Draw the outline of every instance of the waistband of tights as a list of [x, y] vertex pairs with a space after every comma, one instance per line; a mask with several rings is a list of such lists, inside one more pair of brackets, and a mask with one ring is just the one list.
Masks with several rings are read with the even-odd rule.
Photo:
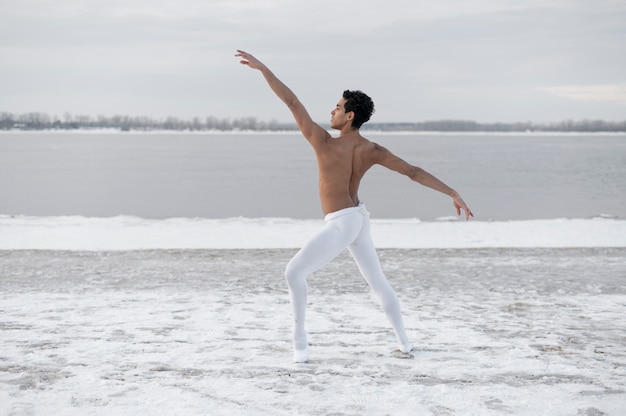
[[364, 213], [369, 214], [367, 211], [364, 203], [360, 202], [358, 206], [345, 208], [334, 212], [329, 213], [324, 217], [324, 221], [330, 221], [339, 217], [350, 214], [358, 212], [364, 211]]

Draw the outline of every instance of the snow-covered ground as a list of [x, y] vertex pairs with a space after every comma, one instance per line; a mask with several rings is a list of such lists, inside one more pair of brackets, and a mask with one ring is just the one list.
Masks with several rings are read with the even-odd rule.
[[[66, 240], [57, 223], [54, 227], [9, 224], [15, 219], [3, 218], [0, 227], [0, 360], [0, 415], [350, 415], [623, 415], [626, 407], [626, 248], [563, 248], [381, 249], [380, 254], [385, 271], [400, 297], [408, 331], [417, 349], [410, 358], [394, 353], [395, 340], [385, 318], [348, 255], [344, 254], [311, 278], [307, 320], [311, 346], [311, 361], [306, 364], [291, 364], [290, 311], [282, 270], [295, 249], [182, 249], [128, 250], [120, 236], [79, 250], [75, 235], [94, 231], [84, 224], [76, 231], [66, 227]], [[139, 226], [139, 236], [128, 246], [149, 245]], [[162, 242], [172, 240], [154, 233], [149, 235]], [[192, 237], [202, 234], [189, 226]], [[442, 227], [469, 225], [441, 223]], [[25, 240], [13, 240], [25, 232]], [[477, 228], [495, 227], [485, 223]]]
[[[299, 248], [324, 226], [323, 220], [300, 220], [285, 218], [240, 218], [218, 219], [192, 218], [150, 219], [128, 216], [107, 217], [103, 218], [74, 216], [40, 217], [0, 215], [0, 250], [23, 249], [64, 250], [126, 250], [149, 249], [237, 249], [260, 248]], [[626, 220], [600, 217], [589, 219], [562, 219], [503, 221], [456, 221], [453, 217], [427, 223], [416, 219], [372, 219], [372, 235], [377, 248], [474, 248], [497, 247], [626, 247]]]

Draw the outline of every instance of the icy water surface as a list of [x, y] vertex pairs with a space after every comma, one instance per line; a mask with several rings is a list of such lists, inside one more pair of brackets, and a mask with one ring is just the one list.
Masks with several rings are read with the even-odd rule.
[[[109, 217], [122, 214], [150, 218], [193, 217], [212, 218], [249, 217], [322, 218], [318, 195], [317, 165], [312, 150], [299, 133], [238, 134], [234, 133], [195, 134], [176, 133], [166, 134], [60, 132], [54, 133], [0, 133], [0, 214], [40, 216], [79, 215], [89, 217]], [[587, 134], [583, 135], [555, 134], [502, 135], [486, 134], [390, 134], [366, 132], [366, 136], [408, 161], [430, 172], [462, 194], [479, 221], [569, 218], [589, 218], [601, 215], [623, 218], [626, 189], [626, 135]], [[359, 195], [375, 218], [418, 218], [427, 221], [456, 214], [448, 197], [412, 182], [403, 176], [376, 165], [366, 175], [361, 185]]]
[[525, 415], [622, 415], [626, 405], [626, 248], [558, 249], [380, 250], [382, 264], [400, 297], [408, 331], [417, 349], [412, 356], [394, 352], [394, 337], [383, 314], [346, 254], [310, 278], [308, 318], [312, 361], [306, 365], [290, 363], [290, 311], [282, 270], [296, 250], [167, 250], [107, 252], [53, 251], [0, 251], [0, 415], [156, 415], [430, 415], [506, 414]]

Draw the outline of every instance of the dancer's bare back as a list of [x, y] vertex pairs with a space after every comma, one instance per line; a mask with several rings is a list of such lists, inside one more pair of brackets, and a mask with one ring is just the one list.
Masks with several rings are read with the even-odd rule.
[[336, 138], [330, 136], [326, 139], [313, 144], [318, 164], [319, 176], [319, 192], [322, 209], [325, 214], [345, 208], [357, 206], [359, 202], [358, 192], [361, 180], [369, 168], [376, 163], [376, 145], [356, 133]]

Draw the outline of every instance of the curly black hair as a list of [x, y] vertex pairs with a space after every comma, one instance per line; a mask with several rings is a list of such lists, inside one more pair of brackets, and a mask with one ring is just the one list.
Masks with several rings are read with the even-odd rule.
[[343, 98], [346, 100], [345, 105], [345, 112], [354, 112], [355, 116], [352, 122], [352, 128], [360, 128], [364, 123], [368, 121], [375, 110], [373, 101], [370, 97], [361, 91], [357, 90], [352, 91], [346, 89], [343, 93]]

